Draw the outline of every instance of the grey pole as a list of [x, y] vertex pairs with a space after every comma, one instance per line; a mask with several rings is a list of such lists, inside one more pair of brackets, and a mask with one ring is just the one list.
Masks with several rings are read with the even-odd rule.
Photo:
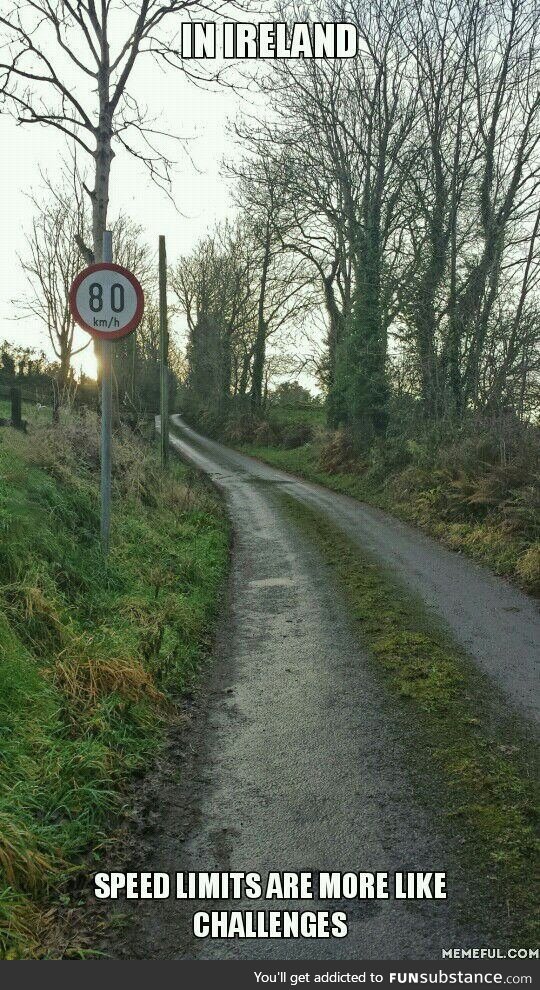
[[[111, 509], [111, 441], [112, 419], [112, 341], [100, 340], [101, 360], [102, 399], [101, 404], [101, 540], [103, 549], [106, 554], [109, 548]], [[103, 243], [102, 258], [103, 262], [112, 262], [112, 231], [105, 231], [103, 235]]]
[[163, 469], [167, 468], [169, 460], [169, 405], [168, 382], [168, 353], [169, 347], [167, 301], [166, 243], [164, 235], [159, 235], [159, 311], [160, 333], [160, 379], [161, 445], [161, 464]]

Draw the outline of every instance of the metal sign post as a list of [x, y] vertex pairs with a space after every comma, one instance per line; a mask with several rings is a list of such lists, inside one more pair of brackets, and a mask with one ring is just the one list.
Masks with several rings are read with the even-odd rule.
[[88, 267], [76, 277], [71, 287], [69, 300], [71, 312], [75, 321], [84, 329], [100, 341], [101, 375], [101, 539], [104, 552], [107, 553], [109, 546], [111, 514], [111, 464], [113, 341], [131, 333], [141, 321], [144, 308], [144, 295], [140, 284], [134, 275], [124, 268], [112, 263], [112, 231], [105, 231], [103, 238], [103, 261]]
[[160, 332], [160, 402], [161, 424], [161, 463], [163, 470], [168, 466], [169, 456], [169, 417], [168, 342], [167, 285], [165, 236], [160, 235], [159, 240], [159, 310]]
[[[112, 425], [112, 352], [113, 342], [102, 338], [100, 347], [101, 355], [101, 374], [102, 390], [101, 413], [101, 541], [104, 552], [108, 553], [110, 536], [111, 500], [111, 447]], [[103, 239], [102, 262], [107, 263], [112, 263], [112, 231], [104, 231]]]

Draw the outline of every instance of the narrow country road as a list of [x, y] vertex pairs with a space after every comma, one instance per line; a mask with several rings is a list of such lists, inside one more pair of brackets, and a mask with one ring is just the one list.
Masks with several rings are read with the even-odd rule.
[[302, 481], [199, 435], [175, 416], [176, 426], [182, 430], [182, 439], [172, 435], [171, 443], [180, 454], [206, 473], [230, 496], [233, 521], [239, 530], [242, 520], [236, 518], [234, 493], [247, 493], [262, 482], [278, 484], [289, 494], [321, 511], [348, 536], [389, 566], [448, 626], [456, 640], [475, 658], [482, 670], [498, 684], [517, 711], [538, 725], [540, 721], [540, 626], [538, 605], [534, 600], [459, 554], [448, 550], [416, 529], [379, 510], [314, 484]]
[[[447, 901], [348, 901], [349, 936], [332, 940], [194, 940], [189, 933], [193, 910], [263, 908], [257, 902], [198, 904], [168, 901], [137, 905], [136, 952], [143, 958], [353, 959], [440, 958], [442, 948], [489, 944], [479, 921], [464, 928], [455, 907], [466, 894], [468, 882], [437, 825], [417, 803], [407, 772], [398, 722], [351, 629], [344, 605], [337, 599], [321, 556], [280, 505], [281, 489], [329, 515], [333, 523], [390, 567], [442, 618], [519, 714], [538, 721], [535, 651], [539, 642], [535, 604], [510, 586], [384, 513], [279, 472], [196, 434], [175, 417], [180, 436], [171, 435], [171, 444], [184, 458], [209, 475], [225, 494], [235, 533], [230, 600], [218, 633], [215, 662], [207, 692], [205, 721], [192, 746], [197, 749], [190, 792], [164, 803], [148, 869], [194, 871], [334, 870], [343, 871], [447, 870], [451, 895]], [[314, 909], [314, 902], [275, 902], [275, 909]], [[186, 830], [180, 821], [186, 801], [193, 815]]]

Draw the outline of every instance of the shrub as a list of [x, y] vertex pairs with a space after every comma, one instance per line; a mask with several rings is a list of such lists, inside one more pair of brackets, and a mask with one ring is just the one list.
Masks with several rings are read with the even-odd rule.
[[330, 473], [349, 473], [358, 472], [363, 473], [368, 465], [359, 461], [351, 437], [344, 429], [340, 430], [327, 434], [321, 445], [319, 456], [319, 465], [323, 471]]
[[517, 563], [516, 570], [523, 581], [532, 588], [540, 590], [540, 542], [527, 549]]
[[257, 446], [280, 446], [281, 433], [277, 426], [270, 424], [266, 419], [255, 423], [251, 438]]
[[294, 449], [304, 446], [312, 441], [314, 432], [312, 427], [307, 423], [297, 423], [284, 424], [281, 428], [281, 438], [280, 445], [286, 449]]

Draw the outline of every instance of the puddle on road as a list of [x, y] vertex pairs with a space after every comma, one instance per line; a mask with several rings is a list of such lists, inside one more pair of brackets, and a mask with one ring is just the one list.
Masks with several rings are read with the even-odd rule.
[[271, 578], [251, 580], [249, 583], [249, 587], [254, 588], [263, 588], [287, 586], [288, 587], [295, 586], [296, 582], [290, 577], [273, 577]]

